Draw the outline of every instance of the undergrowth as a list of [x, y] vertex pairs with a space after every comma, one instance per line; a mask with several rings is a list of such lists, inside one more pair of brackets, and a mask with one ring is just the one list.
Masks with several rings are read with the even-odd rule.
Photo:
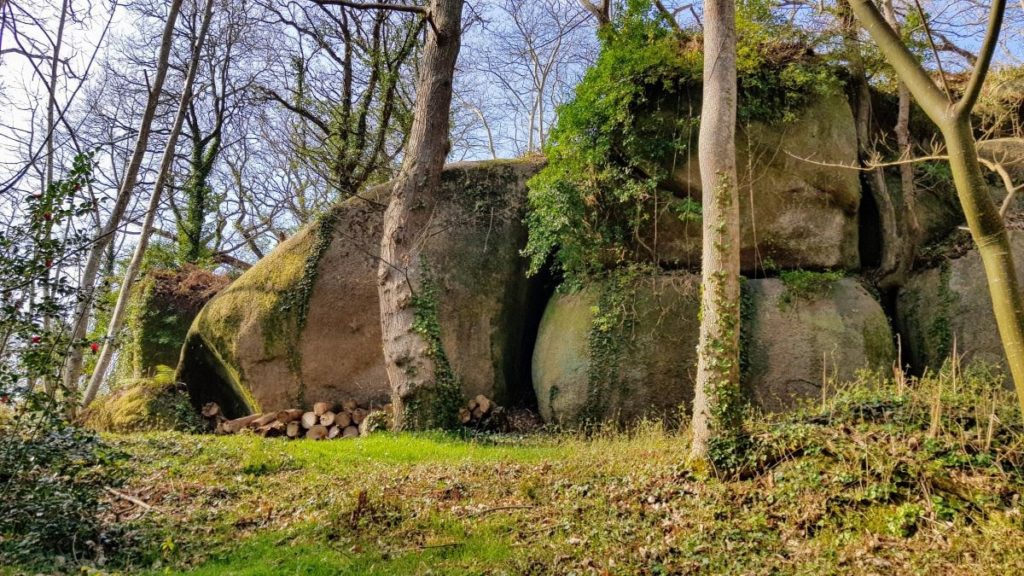
[[[251, 436], [213, 437], [163, 433], [109, 438], [132, 457], [133, 475], [121, 493], [146, 502], [146, 508], [111, 495], [108, 522], [124, 538], [99, 569], [129, 573], [268, 574], [300, 572], [304, 574], [688, 574], [1018, 573], [1024, 565], [1024, 523], [1019, 502], [1024, 483], [1024, 425], [1000, 373], [977, 366], [962, 370], [954, 364], [916, 380], [865, 373], [855, 382], [839, 386], [836, 395], [785, 415], [750, 415], [745, 425], [749, 446], [735, 466], [706, 478], [686, 466], [687, 436], [653, 421], [628, 429], [589, 429], [586, 435], [572, 433], [460, 437], [448, 434], [382, 434], [349, 442], [285, 442]], [[73, 571], [81, 567], [51, 564], [24, 566], [24, 570]]]

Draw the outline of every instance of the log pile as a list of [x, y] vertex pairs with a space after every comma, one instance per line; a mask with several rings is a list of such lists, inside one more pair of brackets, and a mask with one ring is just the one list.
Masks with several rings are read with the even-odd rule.
[[465, 406], [459, 409], [459, 421], [464, 426], [482, 429], [491, 429], [498, 428], [505, 415], [504, 409], [485, 396], [481, 394], [469, 400]]
[[374, 409], [360, 406], [352, 399], [336, 404], [316, 401], [312, 410], [290, 409], [249, 415], [233, 419], [225, 418], [219, 406], [211, 401], [202, 407], [201, 414], [207, 418], [216, 434], [234, 434], [246, 431], [265, 437], [281, 437], [289, 439], [304, 438], [314, 440], [353, 438], [376, 430], [387, 429], [391, 419], [390, 404]]

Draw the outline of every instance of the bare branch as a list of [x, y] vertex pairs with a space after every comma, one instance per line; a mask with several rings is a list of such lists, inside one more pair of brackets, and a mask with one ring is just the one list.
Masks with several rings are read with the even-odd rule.
[[970, 114], [976, 102], [989, 69], [1004, 17], [1006, 0], [993, 0], [989, 18], [988, 28], [975, 66], [962, 98], [956, 108], [958, 115]]
[[367, 2], [358, 2], [350, 0], [314, 0], [315, 3], [322, 6], [327, 5], [342, 6], [357, 9], [364, 9], [369, 10], [373, 9], [386, 10], [411, 13], [415, 13], [428, 16], [429, 12], [423, 7], [403, 4], [394, 4]]

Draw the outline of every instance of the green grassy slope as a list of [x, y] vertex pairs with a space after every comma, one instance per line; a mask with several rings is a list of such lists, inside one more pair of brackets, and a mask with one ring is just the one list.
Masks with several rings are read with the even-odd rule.
[[146, 501], [150, 509], [113, 496], [110, 521], [118, 529], [120, 548], [108, 547], [105, 571], [122, 573], [238, 575], [285, 574], [941, 574], [1020, 573], [1024, 568], [1024, 522], [1019, 499], [1024, 485], [1024, 432], [1013, 399], [987, 375], [944, 375], [914, 384], [860, 382], [825, 404], [780, 419], [754, 418], [749, 422], [753, 447], [733, 478], [699, 478], [685, 465], [686, 436], [644, 424], [628, 432], [463, 438], [441, 435], [382, 435], [350, 441], [292, 442], [248, 436], [222, 437], [161, 434], [111, 437], [132, 456], [133, 478], [121, 492]]

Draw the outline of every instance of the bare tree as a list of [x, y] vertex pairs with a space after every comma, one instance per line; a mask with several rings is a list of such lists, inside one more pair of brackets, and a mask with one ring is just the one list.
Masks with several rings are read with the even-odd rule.
[[148, 246], [149, 237], [160, 205], [162, 194], [171, 170], [178, 138], [182, 128], [192, 97], [193, 87], [213, 12], [214, 0], [207, 0], [198, 34], [196, 39], [174, 121], [165, 148], [151, 198], [132, 257], [126, 269], [119, 290], [116, 302], [109, 321], [103, 346], [82, 400], [82, 408], [88, 407], [97, 395], [115, 351], [116, 339], [121, 330], [127, 311], [129, 298]]
[[96, 234], [82, 273], [80, 301], [76, 307], [72, 321], [72, 328], [70, 337], [71, 347], [65, 372], [65, 386], [70, 390], [77, 390], [82, 368], [83, 349], [80, 344], [87, 332], [91, 314], [96, 279], [103, 256], [119, 227], [135, 188], [140, 168], [146, 152], [154, 118], [167, 73], [169, 56], [173, 42], [174, 28], [183, 0], [171, 0], [162, 36], [155, 76], [150, 89], [146, 107], [140, 124], [132, 156], [125, 170], [112, 211], [106, 223]]
[[970, 77], [959, 99], [939, 85], [925, 70], [870, 0], [850, 0], [853, 11], [924, 111], [940, 130], [946, 143], [950, 165], [961, 205], [984, 265], [997, 324], [1022, 409], [1024, 409], [1024, 302], [1017, 279], [1013, 257], [1005, 224], [989, 192], [982, 173], [971, 123], [971, 113], [976, 103], [989, 69], [1002, 25], [1006, 0], [992, 0], [986, 34]]
[[703, 223], [701, 318], [692, 424], [691, 458], [698, 462], [707, 460], [710, 442], [736, 434], [741, 425], [739, 377], [740, 286], [739, 217], [735, 139], [737, 103], [735, 0], [710, 0], [704, 4], [704, 57], [703, 94], [698, 149], [702, 191]]

